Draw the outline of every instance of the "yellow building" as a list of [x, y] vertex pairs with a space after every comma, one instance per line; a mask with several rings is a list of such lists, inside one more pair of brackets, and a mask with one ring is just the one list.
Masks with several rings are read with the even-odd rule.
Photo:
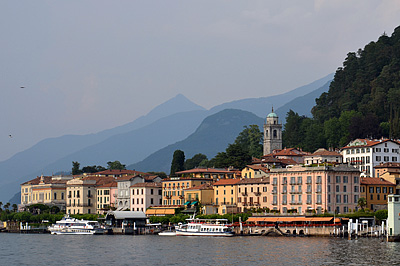
[[208, 178], [187, 178], [173, 177], [162, 180], [162, 204], [170, 206], [179, 205], [184, 205], [185, 201], [185, 194], [184, 190], [190, 188], [201, 185], [206, 184], [211, 184], [214, 179]]
[[223, 179], [218, 181], [213, 184], [214, 192], [214, 198], [215, 202], [214, 203], [218, 209], [218, 214], [237, 213], [238, 211], [237, 206], [238, 188], [237, 184], [242, 180], [238, 179]]
[[96, 213], [96, 180], [89, 179], [81, 177], [75, 178], [67, 182], [67, 191], [66, 189], [67, 197], [67, 206], [66, 210], [68, 214], [90, 214]]
[[261, 178], [253, 178], [243, 179], [237, 184], [238, 190], [238, 194], [237, 203], [239, 212], [243, 212], [247, 209], [260, 209], [268, 207], [268, 193], [269, 177], [265, 177]]
[[241, 172], [241, 177], [244, 178], [259, 178], [267, 176], [269, 171], [268, 168], [264, 167], [260, 165], [254, 164], [256, 165], [247, 165]]
[[21, 207], [22, 209], [32, 204], [44, 204], [50, 206], [57, 206], [61, 211], [65, 211], [66, 207], [66, 185], [67, 181], [72, 179], [72, 176], [41, 176], [34, 179], [21, 184]]
[[376, 211], [382, 209], [387, 209], [387, 204], [388, 202], [387, 197], [389, 194], [393, 194], [395, 189], [396, 185], [382, 178], [361, 177], [360, 188], [361, 189], [360, 196], [366, 199], [367, 207], [372, 211]]
[[201, 213], [204, 214], [215, 214], [216, 212], [214, 204], [213, 206], [214, 198], [214, 193], [213, 186], [207, 183], [205, 184], [189, 188], [184, 190], [185, 200], [185, 204], [187, 207], [196, 205], [197, 204], [201, 204]]

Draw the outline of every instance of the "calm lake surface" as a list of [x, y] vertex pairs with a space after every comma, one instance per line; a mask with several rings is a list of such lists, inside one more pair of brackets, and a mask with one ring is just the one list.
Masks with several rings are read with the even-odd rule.
[[88, 236], [82, 236], [38, 234], [15, 234], [1, 233], [0, 238], [0, 265], [142, 265], [400, 265], [400, 243], [388, 243], [379, 239], [367, 239], [349, 240], [338, 238], [296, 237], [233, 237], [229, 238], [195, 237], [137, 236], [122, 235]]

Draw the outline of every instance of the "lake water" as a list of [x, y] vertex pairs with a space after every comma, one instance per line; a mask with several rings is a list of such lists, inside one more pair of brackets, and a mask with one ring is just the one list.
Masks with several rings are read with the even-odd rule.
[[388, 243], [379, 239], [366, 239], [350, 240], [338, 238], [298, 237], [239, 237], [224, 238], [202, 237], [173, 237], [146, 235], [141, 236], [121, 235], [112, 236], [108, 235], [81, 236], [38, 234], [15, 234], [1, 233], [0, 238], [0, 265], [127, 265], [395, 265], [400, 264], [400, 243]]

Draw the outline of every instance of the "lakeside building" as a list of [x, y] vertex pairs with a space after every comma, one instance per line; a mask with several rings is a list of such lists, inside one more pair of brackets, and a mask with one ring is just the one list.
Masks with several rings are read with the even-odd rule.
[[379, 165], [375, 166], [375, 177], [380, 177], [384, 174], [387, 173], [391, 173], [395, 174], [400, 173], [400, 163], [386, 162], [388, 163], [380, 163]]
[[43, 204], [49, 206], [56, 206], [62, 211], [66, 211], [66, 185], [67, 181], [72, 179], [74, 176], [42, 176], [36, 178], [21, 184], [21, 203], [19, 207], [20, 210], [24, 210], [28, 206], [32, 204]]
[[374, 169], [381, 163], [392, 162], [396, 163], [400, 161], [399, 151], [400, 147], [400, 144], [396, 141], [388, 139], [376, 139], [372, 140], [368, 139], [357, 139], [352, 141], [346, 146], [341, 149], [341, 154], [342, 152], [344, 162], [352, 165], [360, 170], [363, 176], [376, 177]]
[[87, 177], [78, 177], [80, 178], [75, 178], [67, 182], [67, 188], [66, 192], [68, 198], [66, 210], [67, 214], [89, 214], [96, 213], [96, 181], [95, 179], [91, 179]]
[[240, 179], [223, 179], [213, 183], [215, 205], [218, 210], [217, 213], [221, 215], [231, 213], [237, 213], [238, 211], [237, 205], [238, 193], [238, 188], [237, 184], [242, 180]]
[[131, 209], [131, 198], [130, 187], [135, 184], [137, 183], [152, 182], [159, 182], [163, 179], [157, 176], [144, 173], [136, 175], [126, 175], [116, 178], [118, 191], [117, 200], [118, 205], [117, 207], [117, 211], [123, 210], [127, 210]]
[[214, 203], [213, 205], [214, 199], [214, 190], [213, 185], [209, 184], [210, 183], [206, 183], [204, 184], [184, 189], [185, 202], [184, 205], [189, 209], [194, 207], [201, 203], [201, 208], [202, 214], [216, 214], [217, 212], [217, 208], [216, 210]]
[[388, 202], [387, 198], [389, 194], [393, 194], [396, 188], [396, 185], [382, 178], [361, 177], [360, 187], [361, 189], [360, 197], [366, 198], [367, 207], [372, 211], [382, 210], [383, 209], [387, 209], [387, 204]]
[[171, 177], [162, 180], [162, 201], [164, 206], [169, 206], [184, 205], [185, 201], [185, 194], [184, 190], [189, 188], [194, 187], [205, 184], [211, 184], [215, 180], [212, 178], [195, 178], [175, 177]]
[[238, 197], [237, 202], [238, 212], [244, 212], [251, 209], [263, 209], [269, 207], [268, 202], [268, 188], [270, 181], [269, 177], [262, 177], [260, 178], [243, 179], [237, 183], [238, 191]]
[[400, 195], [400, 169], [392, 167], [382, 168], [379, 169], [377, 165], [377, 171], [375, 172], [379, 173], [380, 178], [382, 178], [391, 183], [396, 185], [394, 194], [399, 195]]
[[161, 182], [143, 182], [134, 184], [130, 188], [130, 198], [131, 204], [130, 211], [140, 211], [145, 212], [147, 208], [151, 206], [158, 205], [162, 205], [162, 189]]
[[335, 151], [329, 151], [323, 148], [319, 148], [321, 149], [317, 149], [314, 153], [308, 155], [304, 155], [304, 164], [306, 165], [321, 164], [325, 163], [340, 164], [343, 162], [343, 156], [339, 153]]
[[356, 210], [360, 193], [360, 172], [356, 168], [345, 165], [340, 165], [336, 166], [327, 166], [313, 167], [295, 166], [285, 169], [272, 169], [269, 176], [270, 180], [270, 195], [268, 200], [270, 209], [286, 213], [290, 210], [292, 212], [296, 212], [300, 214], [313, 211], [317, 213], [322, 213], [323, 211], [341, 213], [347, 213], [351, 210]]
[[247, 178], [259, 178], [264, 177], [268, 175], [269, 169], [266, 167], [262, 166], [259, 164], [254, 164], [252, 165], [248, 165], [244, 168], [242, 169], [241, 173], [241, 177], [246, 179]]
[[97, 196], [96, 200], [97, 208], [97, 213], [100, 214], [104, 214], [108, 211], [113, 208], [116, 208], [116, 202], [118, 191], [117, 187], [117, 183], [114, 179], [112, 182], [97, 186]]

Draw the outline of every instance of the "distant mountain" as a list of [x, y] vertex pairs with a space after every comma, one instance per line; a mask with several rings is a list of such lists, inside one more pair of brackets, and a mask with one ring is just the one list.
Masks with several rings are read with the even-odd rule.
[[[241, 109], [251, 112], [256, 112], [259, 116], [264, 117], [271, 111], [272, 103], [275, 109], [300, 95], [304, 95], [322, 86], [332, 76], [330, 75], [308, 85], [297, 88], [290, 92], [275, 96], [241, 100], [219, 105], [207, 111], [202, 107], [192, 102], [180, 94], [153, 109], [152, 111], [130, 123], [94, 134], [82, 135], [68, 135], [56, 138], [46, 139], [40, 142], [31, 148], [17, 154], [11, 158], [0, 163], [0, 200], [5, 202], [19, 190], [19, 184], [42, 174], [50, 175], [56, 172], [70, 170], [73, 161], [81, 162], [81, 166], [92, 165], [105, 165], [107, 161], [113, 161], [118, 160], [125, 164], [142, 161], [153, 152], [185, 138], [195, 131], [199, 124], [205, 117], [219, 112], [224, 109]], [[215, 145], [215, 149], [206, 153], [212, 157], [214, 153], [225, 150], [227, 144], [222, 139], [221, 146]], [[229, 141], [233, 141], [242, 128], [239, 129]], [[229, 136], [230, 132], [221, 131]], [[152, 171], [157, 169], [146, 168]], [[172, 153], [167, 155], [172, 156]]]
[[196, 131], [184, 140], [168, 146], [152, 154], [142, 161], [128, 166], [127, 168], [142, 171], [163, 171], [169, 174], [173, 153], [176, 149], [184, 150], [186, 158], [190, 158], [197, 153], [203, 153], [210, 159], [215, 156], [218, 152], [224, 151], [230, 143], [233, 143], [237, 136], [244, 128], [244, 126], [255, 124], [262, 128], [263, 123], [263, 119], [249, 112], [235, 109], [226, 109], [204, 119]]
[[[109, 153], [114, 156], [110, 161], [116, 161], [119, 157], [123, 161], [131, 162], [140, 160], [155, 150], [182, 139], [191, 134], [206, 115], [205, 109], [191, 102], [180, 94], [158, 106], [146, 115], [141, 117], [134, 121], [125, 125], [111, 129], [105, 130], [95, 134], [81, 135], [67, 135], [56, 138], [51, 138], [41, 141], [32, 147], [11, 157], [10, 159], [0, 162], [0, 201], [7, 202], [14, 193], [19, 190], [18, 185], [23, 182], [42, 174], [50, 174], [64, 170], [70, 170], [72, 161], [69, 162], [67, 167], [66, 160], [72, 160], [77, 161], [82, 160], [82, 166], [86, 162], [92, 166], [95, 162], [104, 166], [104, 160], [112, 157], [105, 154]], [[152, 136], [152, 133], [145, 133], [141, 131], [129, 135], [130, 132], [147, 126], [150, 132], [157, 132], [161, 135], [154, 139], [149, 138], [151, 144], [158, 143], [154, 148], [150, 145], [148, 147], [149, 153], [144, 152], [143, 157], [137, 158], [133, 156], [129, 160], [126, 156], [127, 150], [131, 148], [128, 140], [133, 138], [139, 143], [148, 138], [145, 136]], [[123, 146], [120, 156], [115, 156], [116, 153], [106, 149], [110, 147], [107, 140], [110, 139], [110, 143], [115, 144], [124, 135], [128, 139]], [[173, 120], [173, 115], [177, 115], [174, 121], [161, 120], [159, 126], [149, 126], [158, 120], [168, 117]], [[137, 148], [136, 152], [132, 150], [130, 152], [140, 155], [143, 151], [142, 147], [138, 149], [133, 143], [131, 149]], [[95, 151], [95, 145], [99, 143], [103, 143], [104, 147], [101, 151]], [[179, 120], [183, 120], [186, 125], [181, 128], [176, 125]], [[170, 136], [163, 136], [166, 132], [170, 132], [175, 128], [179, 132], [175, 132]], [[177, 113], [184, 113], [189, 112], [187, 120]], [[82, 151], [82, 156], [79, 155], [79, 151]], [[86, 158], [83, 154], [87, 154]]]
[[[213, 107], [210, 111], [213, 113], [226, 109], [238, 109], [247, 111], [251, 112], [260, 117], [265, 117], [271, 111], [272, 105], [275, 110], [298, 97], [303, 96], [316, 90], [317, 90], [333, 79], [334, 74], [330, 74], [309, 84], [300, 87], [288, 92], [278, 95], [266, 97], [254, 98], [249, 98], [241, 100], [234, 101], [226, 103]], [[309, 107], [310, 109], [314, 106], [315, 102], [313, 102]]]
[[289, 110], [293, 110], [294, 111], [300, 115], [304, 115], [308, 117], [312, 117], [311, 112], [312, 107], [315, 105], [315, 101], [319, 96], [320, 98], [321, 94], [328, 91], [330, 86], [331, 80], [330, 80], [321, 87], [320, 88], [309, 93], [303, 96], [298, 97], [287, 103], [276, 110], [275, 112], [279, 117], [280, 122], [284, 124], [286, 119], [286, 115]]

